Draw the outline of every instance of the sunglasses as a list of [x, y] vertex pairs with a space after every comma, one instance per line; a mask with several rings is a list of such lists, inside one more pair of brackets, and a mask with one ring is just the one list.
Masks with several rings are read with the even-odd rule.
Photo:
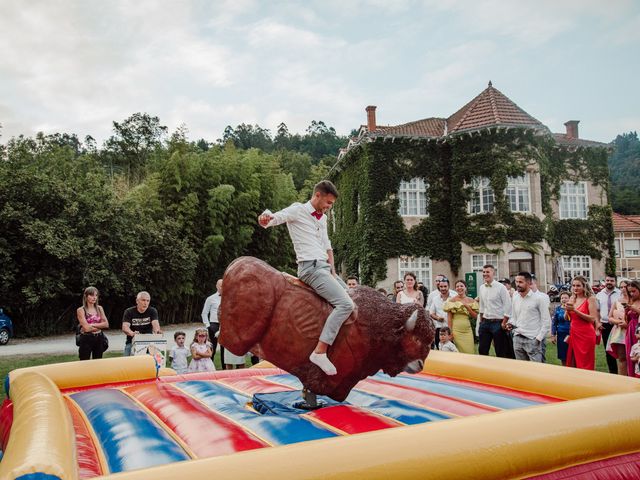
[[207, 337], [207, 335], [205, 334], [198, 334], [197, 337]]

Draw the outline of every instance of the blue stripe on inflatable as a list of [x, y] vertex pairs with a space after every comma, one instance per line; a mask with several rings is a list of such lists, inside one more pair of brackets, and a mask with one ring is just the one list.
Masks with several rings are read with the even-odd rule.
[[315, 424], [296, 414], [260, 414], [245, 407], [250, 398], [228, 389], [218, 383], [207, 381], [188, 381], [176, 383], [176, 386], [182, 389], [205, 404], [212, 410], [226, 416], [263, 439], [274, 445], [282, 445], [325, 438], [335, 437], [336, 434]]
[[279, 374], [277, 375], [270, 375], [265, 377], [266, 380], [281, 384], [286, 385], [295, 389], [301, 390], [303, 387], [302, 383], [300, 382], [298, 378], [290, 374]]
[[95, 432], [112, 473], [145, 468], [186, 460], [190, 458], [179, 444], [174, 441], [139, 405], [121, 391], [114, 389], [104, 389], [79, 392], [71, 395], [73, 399], [85, 413]]
[[427, 409], [427, 408], [409, 404], [399, 400], [391, 399], [381, 396], [359, 391], [354, 388], [345, 401], [355, 406], [359, 406], [383, 416], [394, 419], [405, 424], [411, 425], [434, 421], [444, 420], [451, 417], [443, 413], [435, 412]]
[[474, 402], [502, 409], [514, 409], [527, 407], [540, 404], [540, 403], [511, 396], [482, 390], [482, 389], [448, 383], [425, 378], [418, 375], [415, 376], [403, 375], [392, 377], [382, 373], [378, 373], [373, 377], [379, 380], [389, 383], [407, 386], [429, 392]]
[[[378, 414], [395, 419], [403, 423], [412, 425], [432, 421], [437, 421], [450, 418], [448, 415], [438, 412], [433, 412], [424, 407], [416, 406], [394, 399], [388, 399], [383, 396], [367, 393], [354, 389], [350, 393], [346, 401], [352, 405], [366, 408]], [[298, 389], [302, 388], [301, 382], [295, 377], [289, 374], [279, 374], [265, 377], [264, 379], [289, 386]]]
[[53, 475], [39, 472], [37, 473], [31, 473], [19, 476], [20, 477], [15, 477], [15, 480], [60, 480], [60, 477]]
[[8, 373], [5, 377], [4, 384], [5, 393], [7, 398], [10, 398], [10, 379]]

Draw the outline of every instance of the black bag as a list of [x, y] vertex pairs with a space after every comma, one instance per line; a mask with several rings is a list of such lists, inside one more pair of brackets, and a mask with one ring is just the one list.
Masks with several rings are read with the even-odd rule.
[[80, 340], [82, 331], [81, 326], [79, 323], [76, 327], [75, 340], [76, 346], [80, 346]]
[[103, 333], [105, 332], [101, 332], [102, 339], [103, 352], [107, 351], [109, 347], [109, 342], [108, 337]]

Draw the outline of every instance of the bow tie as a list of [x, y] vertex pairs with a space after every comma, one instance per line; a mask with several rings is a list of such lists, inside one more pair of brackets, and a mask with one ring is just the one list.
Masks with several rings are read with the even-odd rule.
[[317, 220], [320, 220], [322, 218], [323, 214], [322, 212], [314, 211], [310, 213], [312, 214], [310, 215], [314, 216]]
[[492, 288], [492, 283], [485, 283], [485, 286], [490, 288], [491, 286]]

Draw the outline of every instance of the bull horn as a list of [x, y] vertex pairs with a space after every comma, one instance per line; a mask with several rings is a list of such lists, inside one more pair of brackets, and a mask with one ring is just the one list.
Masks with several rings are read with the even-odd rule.
[[418, 316], [418, 310], [416, 309], [407, 320], [405, 323], [405, 328], [408, 332], [412, 332], [415, 328]]

